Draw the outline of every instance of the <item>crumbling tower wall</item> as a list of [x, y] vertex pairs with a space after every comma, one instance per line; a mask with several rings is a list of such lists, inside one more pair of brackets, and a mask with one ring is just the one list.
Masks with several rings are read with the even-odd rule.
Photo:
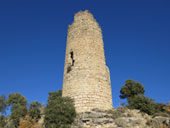
[[76, 13], [74, 17], [74, 21], [70, 26], [69, 24], [67, 39], [67, 46], [66, 51], [64, 71], [63, 86], [63, 97], [68, 96], [74, 99], [76, 110], [78, 112], [83, 112], [90, 111], [94, 108], [105, 110], [112, 108], [112, 97], [111, 90], [110, 75], [108, 67], [106, 66], [104, 53], [103, 42], [102, 32], [100, 27], [94, 18], [92, 14], [87, 11], [81, 12]]

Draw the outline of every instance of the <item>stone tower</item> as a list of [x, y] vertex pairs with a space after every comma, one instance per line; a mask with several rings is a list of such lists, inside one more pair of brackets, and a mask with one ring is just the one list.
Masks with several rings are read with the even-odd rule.
[[74, 18], [74, 22], [70, 25], [69, 24], [67, 39], [67, 46], [66, 51], [64, 71], [63, 88], [63, 97], [68, 96], [74, 99], [76, 109], [77, 113], [89, 111], [96, 108], [103, 110], [112, 109], [112, 97], [111, 90], [110, 75], [108, 67], [106, 66], [104, 53], [103, 42], [102, 32], [100, 27], [90, 12], [86, 10], [83, 12], [81, 11], [75, 14]]

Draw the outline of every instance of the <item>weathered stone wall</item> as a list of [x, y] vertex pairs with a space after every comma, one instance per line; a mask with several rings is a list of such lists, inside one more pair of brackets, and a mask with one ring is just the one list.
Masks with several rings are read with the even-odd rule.
[[63, 96], [68, 96], [74, 99], [75, 103], [76, 111], [79, 112], [83, 112], [90, 111], [94, 108], [105, 110], [112, 108], [112, 97], [111, 90], [110, 75], [109, 70], [105, 63], [105, 59], [103, 45], [103, 41], [102, 32], [100, 27], [94, 18], [92, 14], [87, 11], [81, 11], [74, 15], [74, 22], [69, 26], [67, 38], [67, 44], [65, 60], [64, 74], [63, 85]]

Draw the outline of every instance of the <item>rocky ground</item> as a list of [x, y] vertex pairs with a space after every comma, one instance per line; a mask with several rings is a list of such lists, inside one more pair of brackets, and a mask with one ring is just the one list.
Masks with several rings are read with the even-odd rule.
[[131, 110], [123, 108], [118, 108], [117, 110], [103, 111], [102, 111], [95, 109], [93, 111], [89, 112], [82, 113], [78, 114], [72, 126], [72, 128], [170, 128], [170, 118], [169, 116], [165, 114], [160, 116], [155, 116], [155, 117], [147, 115], [148, 114], [143, 113], [138, 110]]

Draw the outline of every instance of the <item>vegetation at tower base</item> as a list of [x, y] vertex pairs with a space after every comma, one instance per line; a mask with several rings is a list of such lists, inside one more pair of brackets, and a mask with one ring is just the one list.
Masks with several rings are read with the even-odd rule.
[[[0, 116], [0, 128], [63, 128], [70, 127], [70, 126], [73, 121], [76, 114], [74, 106], [73, 100], [67, 97], [61, 97], [62, 93], [61, 89], [57, 92], [50, 92], [49, 95], [48, 99], [48, 103], [45, 109], [45, 111], [39, 102], [35, 101], [30, 103], [29, 107], [27, 107], [27, 102], [26, 98], [19, 93], [13, 93], [9, 94], [8, 99], [5, 98], [5, 94], [0, 97], [0, 105], [1, 109]], [[10, 109], [10, 115], [8, 116], [3, 116], [3, 111], [4, 113], [9, 105]], [[44, 126], [42, 125], [44, 122]]]
[[[46, 106], [44, 110], [40, 112], [40, 108], [41, 104], [37, 101], [31, 102], [28, 108], [27, 106], [27, 102], [26, 98], [19, 93], [15, 93], [9, 94], [8, 99], [4, 98], [5, 96], [0, 100], [0, 105], [5, 106], [9, 105], [11, 108], [11, 112], [9, 116], [7, 116], [1, 112], [0, 117], [0, 128], [81, 128], [139, 128], [170, 128], [170, 110], [169, 112], [170, 105], [162, 103], [155, 103], [154, 100], [144, 96], [144, 93], [136, 93], [137, 94], [132, 96], [130, 93], [132, 89], [134, 95], [134, 91], [132, 87], [129, 87], [128, 90], [130, 95], [126, 95], [128, 103], [125, 107], [118, 107], [117, 109], [107, 110], [94, 109], [88, 112], [78, 113], [76, 114], [74, 106], [73, 100], [67, 97], [61, 97], [63, 91], [59, 90], [58, 92], [49, 92], [48, 102]], [[1, 111], [5, 112], [8, 107], [4, 107]], [[137, 92], [143, 92], [137, 89], [136, 88]], [[135, 83], [132, 79], [131, 82]], [[1, 105], [5, 103], [7, 105]], [[143, 90], [145, 88], [140, 88]]]
[[[121, 89], [121, 94], [122, 98], [127, 98], [128, 104], [124, 107], [118, 107], [116, 111], [116, 109], [105, 111], [95, 109], [90, 112], [80, 113], [76, 115], [74, 106], [73, 102], [70, 98], [66, 97], [61, 97], [63, 91], [53, 92], [49, 92], [48, 103], [42, 116], [40, 113], [40, 108], [41, 104], [37, 101], [31, 102], [28, 109], [27, 106], [27, 102], [26, 98], [19, 93], [14, 93], [10, 94], [7, 100], [3, 94], [0, 98], [0, 106], [1, 110], [0, 117], [0, 128], [71, 128], [80, 128], [81, 125], [84, 128], [90, 128], [88, 127], [97, 128], [128, 128], [170, 128], [170, 103], [166, 104], [162, 103], [155, 103], [154, 100], [143, 95], [145, 91], [143, 86], [137, 82], [131, 80], [127, 80], [125, 85]], [[11, 114], [7, 117], [3, 115], [7, 108], [7, 105], [11, 106]], [[44, 120], [44, 126], [39, 124], [39, 120], [43, 118]], [[45, 118], [43, 117], [45, 113]], [[74, 119], [74, 124], [73, 122]]]
[[49, 95], [48, 99], [48, 103], [46, 107], [44, 112], [45, 116], [44, 120], [44, 124], [46, 128], [69, 128], [73, 121], [76, 115], [75, 109], [74, 107], [73, 100], [68, 97], [62, 97], [62, 92], [61, 90], [57, 92], [50, 92]]
[[156, 103], [155, 104], [154, 99], [149, 98], [145, 96], [144, 95], [145, 90], [142, 84], [138, 82], [136, 82], [130, 79], [125, 81], [125, 85], [121, 87], [120, 93], [120, 98], [124, 99], [127, 98], [128, 105], [127, 103], [126, 107], [132, 109], [138, 109], [142, 112], [144, 112], [150, 115], [153, 115], [157, 113], [167, 113], [164, 108], [166, 105], [163, 103]]
[[27, 103], [26, 98], [19, 93], [11, 93], [13, 94], [9, 94], [8, 101], [7, 100], [9, 107], [11, 104], [11, 115], [10, 117], [13, 122], [15, 125], [16, 128], [19, 124], [20, 118], [24, 118], [26, 116], [27, 112]]
[[148, 113], [146, 114], [153, 115], [155, 112], [155, 104], [153, 103], [153, 99], [148, 98], [143, 95], [136, 95], [136, 96], [128, 98], [128, 108], [133, 109], [138, 109], [143, 112]]
[[36, 120], [36, 123], [41, 117], [41, 110], [40, 112], [41, 104], [39, 102], [35, 101], [30, 104], [28, 113], [31, 118]]

